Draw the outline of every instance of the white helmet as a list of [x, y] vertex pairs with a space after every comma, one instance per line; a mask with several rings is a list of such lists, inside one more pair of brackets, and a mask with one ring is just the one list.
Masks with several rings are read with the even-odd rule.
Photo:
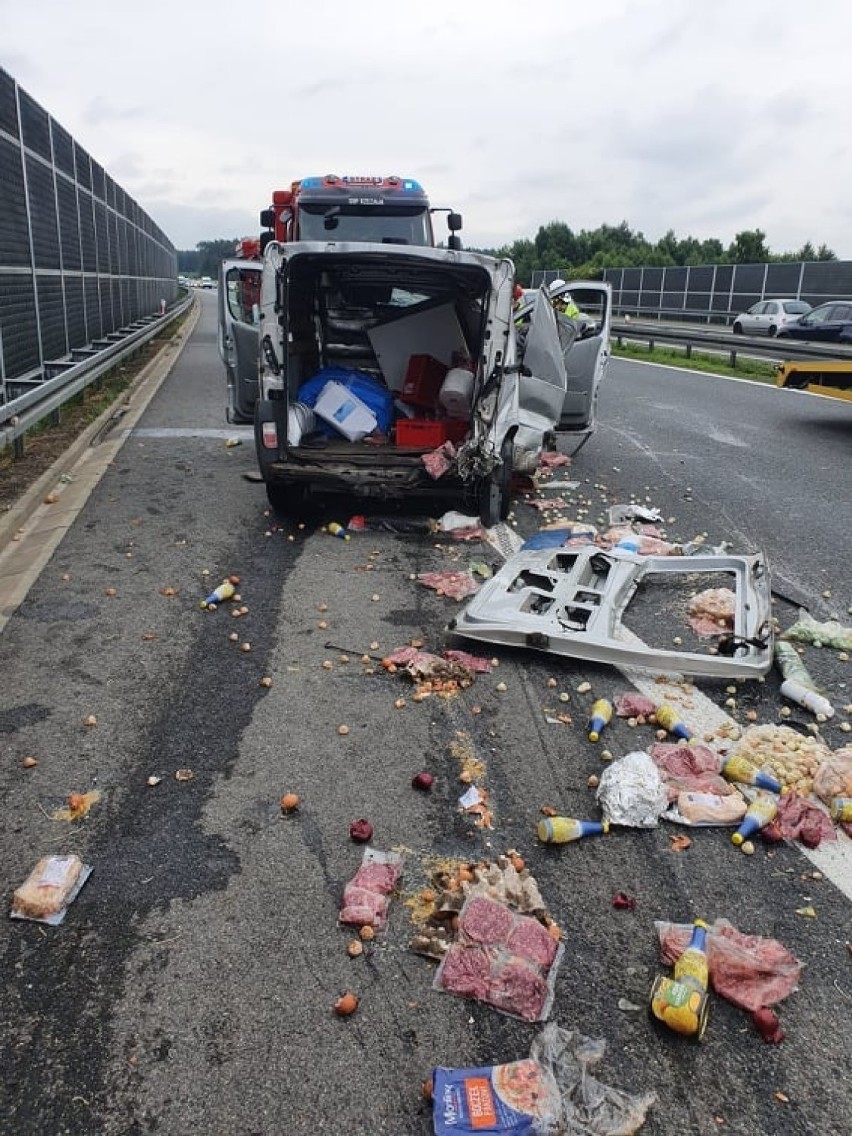
[[564, 287], [567, 282], [559, 278], [550, 283], [549, 288], [550, 294], [554, 293], [558, 289]]

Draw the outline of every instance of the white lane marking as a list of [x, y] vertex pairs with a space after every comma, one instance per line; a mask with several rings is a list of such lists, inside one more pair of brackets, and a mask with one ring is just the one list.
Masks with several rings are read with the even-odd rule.
[[182, 438], [209, 438], [226, 440], [230, 438], [237, 438], [244, 439], [253, 437], [253, 427], [238, 427], [231, 429], [209, 428], [188, 428], [134, 428], [123, 431], [121, 435], [123, 439], [131, 438], [155, 438], [159, 439]]
[[[624, 678], [656, 704], [667, 702], [684, 711], [683, 721], [699, 738], [706, 734], [736, 738], [741, 729], [740, 725], [692, 684], [688, 692], [676, 677], [662, 675], [649, 669], [617, 668]], [[836, 842], [825, 842], [815, 849], [810, 849], [797, 842], [791, 842], [829, 880], [852, 902], [852, 840], [838, 829]], [[514, 538], [508, 544], [520, 541], [518, 534], [504, 525], [497, 525], [491, 532], [492, 536], [498, 534]], [[505, 559], [511, 554], [499, 539], [489, 539], [489, 544]], [[637, 636], [622, 625], [617, 632], [619, 638], [641, 643]]]

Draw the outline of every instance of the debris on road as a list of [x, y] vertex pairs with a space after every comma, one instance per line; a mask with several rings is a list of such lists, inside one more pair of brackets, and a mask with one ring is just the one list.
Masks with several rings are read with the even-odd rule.
[[617, 717], [630, 718], [648, 718], [656, 711], [656, 704], [649, 698], [639, 693], [626, 692], [615, 698], [614, 710]]
[[527, 1021], [545, 1021], [552, 1006], [556, 973], [564, 949], [538, 920], [530, 916], [517, 914], [502, 902], [475, 893], [468, 895], [459, 914], [457, 937], [444, 955], [434, 979], [432, 988], [481, 1001], [506, 1014]]
[[659, 818], [668, 806], [668, 795], [658, 770], [651, 756], [643, 751], [634, 751], [614, 762], [603, 771], [596, 793], [596, 798], [600, 805], [605, 819], [611, 824], [630, 827], [651, 828], [657, 826]]
[[[778, 940], [743, 934], [726, 919], [718, 919], [708, 928], [707, 947], [710, 981], [714, 991], [735, 1005], [750, 1012], [777, 1004], [797, 988], [802, 965]], [[673, 965], [688, 943], [692, 933], [692, 926], [656, 921], [656, 926], [663, 961]]]
[[699, 637], [707, 638], [731, 632], [734, 628], [735, 610], [735, 594], [730, 588], [711, 588], [703, 591], [693, 597], [688, 606], [689, 624]]
[[810, 644], [816, 647], [830, 647], [842, 650], [852, 650], [852, 627], [843, 626], [836, 620], [821, 622], [817, 621], [803, 608], [799, 613], [797, 621], [779, 636], [784, 640], [790, 640]]
[[747, 728], [732, 751], [731, 759], [742, 758], [758, 769], [770, 770], [784, 788], [795, 788], [803, 795], [810, 793], [814, 779], [821, 765], [831, 757], [831, 752], [824, 742], [812, 736], [806, 736], [785, 725], [762, 724]]
[[226, 579], [219, 585], [202, 600], [199, 603], [199, 607], [203, 610], [215, 611], [219, 604], [234, 598], [236, 591], [236, 586], [228, 579]]
[[433, 572], [418, 573], [417, 578], [419, 582], [436, 591], [438, 595], [443, 595], [455, 600], [460, 601], [471, 595], [475, 594], [479, 589], [480, 585], [470, 571], [439, 571]]
[[482, 1131], [482, 1116], [494, 1117], [487, 1131], [513, 1136], [558, 1132], [568, 1136], [630, 1136], [641, 1128], [657, 1099], [654, 1093], [632, 1095], [599, 1082], [590, 1071], [604, 1058], [606, 1043], [550, 1023], [533, 1039], [529, 1059], [500, 1065], [461, 1069], [435, 1068], [431, 1090], [435, 1136], [466, 1136]]
[[654, 980], [651, 991], [650, 1006], [653, 1016], [677, 1033], [702, 1039], [706, 1029], [710, 1007], [708, 989], [709, 971], [706, 941], [708, 926], [703, 920], [695, 920], [688, 943], [676, 959], [672, 976], [658, 975]]
[[361, 818], [350, 823], [349, 830], [350, 839], [356, 843], [367, 843], [372, 839], [373, 833], [373, 828], [369, 821], [363, 818]]
[[546, 817], [537, 823], [537, 836], [544, 843], [562, 844], [576, 841], [588, 836], [608, 833], [610, 826], [608, 821], [598, 822], [555, 815]]
[[88, 814], [92, 807], [101, 797], [101, 792], [96, 789], [83, 793], [76, 792], [69, 794], [65, 806], [57, 809], [52, 814], [52, 819], [59, 821], [75, 821], [84, 817]]
[[369, 847], [364, 850], [361, 865], [350, 882], [344, 888], [341, 908], [338, 918], [340, 923], [348, 926], [369, 927], [382, 931], [386, 925], [391, 895], [396, 887], [402, 872], [402, 858], [398, 853], [382, 851]]
[[357, 996], [351, 992], [347, 992], [338, 998], [334, 1005], [334, 1011], [337, 1015], [342, 1017], [351, 1016], [357, 1009], [359, 1004], [359, 1000]]
[[77, 855], [72, 854], [65, 856], [48, 856], [40, 859], [22, 885], [13, 892], [11, 918], [29, 920], [56, 926], [62, 922], [68, 909], [92, 871], [91, 866], [83, 863]]
[[280, 800], [280, 805], [282, 812], [288, 814], [297, 811], [300, 805], [300, 799], [298, 795], [291, 792], [283, 794]]

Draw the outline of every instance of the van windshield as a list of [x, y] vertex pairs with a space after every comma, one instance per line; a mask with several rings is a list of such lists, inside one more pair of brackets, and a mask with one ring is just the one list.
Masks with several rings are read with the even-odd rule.
[[428, 246], [432, 244], [431, 224], [428, 209], [423, 206], [393, 207], [380, 207], [335, 205], [327, 203], [301, 204], [299, 212], [299, 240], [385, 243]]

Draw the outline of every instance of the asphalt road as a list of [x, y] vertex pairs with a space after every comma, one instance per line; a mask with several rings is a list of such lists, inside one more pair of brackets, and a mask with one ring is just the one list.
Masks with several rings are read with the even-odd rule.
[[[0, 777], [5, 822], [0, 839], [0, 870], [10, 893], [42, 854], [77, 851], [95, 870], [60, 928], [10, 920], [0, 926], [4, 981], [0, 1019], [3, 1130], [17, 1136], [272, 1135], [425, 1136], [433, 1127], [419, 1088], [434, 1067], [488, 1064], [525, 1057], [537, 1028], [433, 989], [434, 966], [409, 950], [413, 898], [442, 856], [476, 859], [519, 848], [565, 936], [552, 1018], [608, 1043], [598, 1077], [623, 1090], [658, 1094], [643, 1132], [665, 1136], [724, 1132], [755, 1136], [842, 1136], [852, 1114], [850, 900], [793, 845], [741, 856], [718, 830], [690, 831], [692, 847], [672, 853], [669, 828], [620, 832], [560, 848], [539, 845], [533, 831], [543, 803], [578, 817], [598, 813], [586, 779], [604, 766], [582, 728], [591, 698], [627, 688], [617, 671], [498, 649], [499, 667], [456, 698], [413, 703], [399, 676], [368, 672], [358, 659], [419, 638], [439, 649], [456, 605], [413, 582], [412, 574], [477, 559], [500, 564], [488, 546], [442, 545], [431, 538], [370, 531], [345, 544], [315, 529], [274, 524], [261, 487], [241, 476], [253, 469], [252, 445], [225, 446], [223, 374], [215, 350], [214, 297], [202, 295], [203, 317], [187, 349], [0, 638]], [[673, 535], [767, 552], [778, 592], [777, 613], [785, 625], [804, 601], [817, 617], [848, 617], [852, 410], [844, 403], [616, 360], [601, 395], [600, 429], [569, 471], [590, 514], [633, 495], [661, 507]], [[800, 989], [781, 1004], [784, 1044], [763, 1044], [744, 1012], [714, 996], [708, 1033], [700, 1047], [652, 1028], [644, 1008], [658, 960], [654, 921], [725, 917], [745, 932], [777, 938], [805, 964]], [[359, 816], [372, 820], [376, 847], [405, 849], [403, 894], [392, 902], [389, 928], [355, 960], [337, 920], [342, 888], [361, 860], [347, 828]], [[457, 807], [459, 754], [481, 760], [494, 809], [494, 830], [479, 830]], [[739, 684], [734, 718], [778, 721], [777, 679]], [[807, 662], [839, 706], [851, 701], [848, 666], [835, 652], [810, 650]], [[246, 616], [198, 610], [207, 587], [238, 573]], [[101, 791], [88, 817], [71, 825], [50, 816], [71, 791]], [[653, 732], [617, 721], [605, 737], [616, 756], [649, 744]], [[361, 996], [357, 1014], [340, 1020], [331, 1007], [346, 988]], [[413, 792], [411, 775], [424, 767], [437, 775], [431, 794]], [[287, 790], [303, 798], [299, 812], [283, 818], [277, 800]], [[823, 731], [832, 747], [843, 745], [842, 712]], [[697, 684], [719, 706], [727, 696], [724, 682]], [[519, 502], [518, 527], [532, 532], [539, 516]], [[637, 898], [633, 912], [612, 909], [618, 890]], [[544, 709], [572, 714], [574, 725], [548, 724]]]

